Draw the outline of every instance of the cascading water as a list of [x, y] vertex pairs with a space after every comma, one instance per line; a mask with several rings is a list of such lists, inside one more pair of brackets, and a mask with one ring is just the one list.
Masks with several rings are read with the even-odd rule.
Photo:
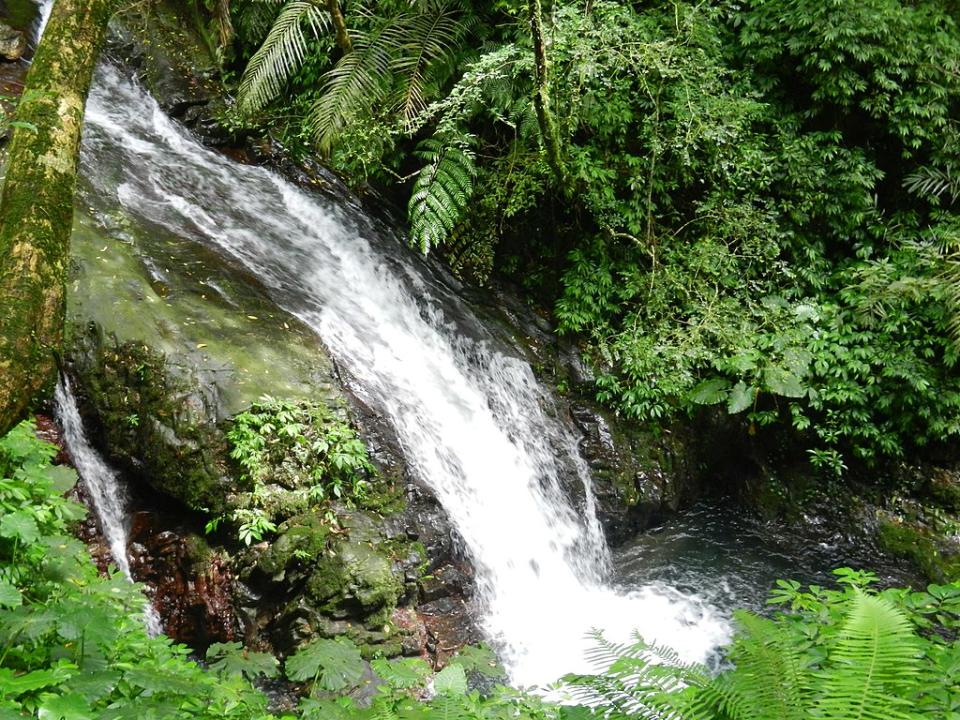
[[37, 15], [32, 27], [34, 42], [39, 42], [50, 16], [53, 5], [53, 0], [37, 0]]
[[[165, 116], [153, 100], [112, 68], [101, 68], [88, 106], [82, 166], [91, 199], [116, 198], [128, 215], [183, 237], [213, 246], [254, 273], [274, 300], [315, 330], [355, 381], [359, 395], [390, 418], [412, 470], [435, 492], [462, 537], [475, 565], [483, 630], [499, 648], [513, 682], [526, 686], [553, 681], [566, 672], [584, 670], [585, 633], [593, 626], [606, 630], [611, 638], [624, 639], [634, 627], [648, 640], [673, 645], [687, 660], [703, 660], [727, 635], [727, 624], [706, 603], [659, 585], [620, 589], [607, 585], [608, 555], [594, 511], [589, 473], [577, 453], [575, 435], [557, 416], [531, 370], [462, 306], [451, 309], [450, 298], [422, 263], [405, 259], [394, 241], [380, 237], [362, 215], [301, 190], [263, 168], [240, 165], [201, 146]], [[567, 497], [571, 478], [584, 499], [577, 507]]]
[[[57, 419], [62, 429], [63, 437], [73, 463], [92, 502], [104, 536], [116, 566], [128, 580], [133, 581], [127, 552], [128, 540], [127, 515], [126, 510], [127, 500], [123, 486], [116, 473], [91, 445], [84, 431], [83, 423], [68, 378], [62, 375], [55, 388], [55, 405]], [[145, 610], [145, 622], [151, 635], [158, 635], [163, 632], [162, 623], [155, 609], [148, 603]]]

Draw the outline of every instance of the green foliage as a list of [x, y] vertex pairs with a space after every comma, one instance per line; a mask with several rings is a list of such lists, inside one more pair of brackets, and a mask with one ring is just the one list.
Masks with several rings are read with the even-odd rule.
[[285, 669], [288, 678], [295, 681], [310, 681], [314, 688], [329, 692], [338, 692], [356, 687], [364, 676], [365, 664], [356, 645], [344, 638], [334, 640], [316, 639], [300, 647], [296, 653], [286, 660]]
[[[241, 479], [252, 489], [236, 498], [229, 518], [238, 526], [240, 540], [249, 545], [276, 531], [276, 519], [307, 507], [335, 501], [350, 502], [362, 501], [367, 495], [370, 485], [368, 478], [376, 471], [368, 458], [366, 447], [353, 428], [322, 403], [290, 402], [264, 396], [248, 410], [236, 416], [226, 436], [231, 446], [230, 457], [235, 460], [243, 473]], [[208, 533], [216, 530], [222, 518], [216, 518], [207, 525]]]
[[34, 717], [63, 719], [149, 717], [267, 719], [266, 699], [239, 676], [218, 676], [205, 672], [189, 658], [189, 651], [164, 637], [148, 638], [143, 620], [144, 598], [139, 588], [118, 573], [100, 578], [85, 546], [68, 534], [69, 526], [84, 515], [83, 508], [62, 496], [77, 479], [73, 471], [48, 464], [58, 449], [35, 438], [33, 423], [24, 422], [0, 440], [0, 626], [0, 714], [4, 717]]
[[457, 143], [443, 144], [440, 140], [433, 138], [423, 141], [416, 154], [427, 163], [419, 172], [410, 198], [408, 211], [411, 241], [426, 253], [433, 247], [441, 244], [449, 237], [464, 214], [473, 191], [473, 179], [476, 173], [473, 155], [469, 148], [468, 137], [457, 138]]
[[210, 670], [224, 676], [241, 675], [252, 681], [259, 677], [275, 677], [278, 673], [278, 661], [274, 656], [267, 653], [250, 651], [238, 642], [228, 642], [226, 643], [214, 643], [207, 649], [206, 658], [210, 664]]
[[834, 720], [929, 717], [955, 718], [960, 716], [960, 666], [955, 665], [960, 653], [956, 632], [960, 624], [960, 586], [931, 586], [925, 594], [893, 589], [875, 595], [866, 588], [874, 576], [845, 569], [836, 571], [843, 589], [830, 590], [815, 586], [803, 592], [798, 583], [780, 580], [770, 602], [791, 608], [770, 620], [743, 611], [736, 615], [738, 631], [727, 657], [733, 666], [714, 676], [704, 668], [681, 664], [671, 652], [643, 644], [613, 645], [599, 637], [596, 658], [605, 670], [599, 675], [568, 677], [581, 698], [624, 713], [648, 717], [698, 718], [705, 720], [797, 720], [814, 717]]
[[[921, 446], [952, 441], [960, 434], [960, 381], [956, 369], [960, 314], [956, 202], [960, 136], [960, 33], [948, 8], [936, 3], [895, 0], [763, 0], [629, 4], [615, 2], [555, 3], [546, 18], [552, 106], [570, 187], [559, 188], [543, 157], [532, 101], [534, 66], [524, 3], [475, 4], [427, 0], [346, 7], [354, 50], [343, 55], [316, 41], [272, 61], [276, 97], [284, 81], [297, 95], [284, 106], [303, 122], [288, 137], [303, 148], [313, 143], [358, 185], [370, 178], [398, 182], [407, 193], [411, 242], [426, 251], [439, 247], [458, 275], [484, 282], [496, 271], [513, 276], [554, 308], [560, 331], [579, 338], [595, 374], [597, 396], [619, 414], [656, 424], [716, 406], [736, 416], [746, 431], [785, 427], [814, 464], [832, 475], [898, 458]], [[246, 76], [261, 72], [252, 61]]]
[[309, 0], [295, 0], [284, 5], [273, 23], [269, 33], [260, 48], [249, 61], [239, 87], [239, 104], [242, 111], [251, 112], [259, 110], [280, 95], [289, 76], [296, 72], [303, 63], [308, 47], [303, 31], [305, 24], [316, 37], [330, 31], [331, 23], [328, 13]]

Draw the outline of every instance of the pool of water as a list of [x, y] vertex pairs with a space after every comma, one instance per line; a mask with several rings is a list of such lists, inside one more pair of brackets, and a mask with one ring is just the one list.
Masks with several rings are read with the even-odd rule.
[[832, 584], [832, 569], [842, 567], [872, 570], [878, 574], [880, 585], [923, 586], [922, 581], [912, 568], [856, 540], [850, 528], [839, 527], [813, 517], [799, 527], [763, 520], [732, 504], [701, 504], [668, 520], [660, 526], [643, 533], [614, 550], [614, 564], [617, 583], [629, 588], [654, 582], [673, 587], [683, 593], [695, 593], [728, 615], [734, 608], [763, 609], [769, 591], [779, 578], [824, 585]]

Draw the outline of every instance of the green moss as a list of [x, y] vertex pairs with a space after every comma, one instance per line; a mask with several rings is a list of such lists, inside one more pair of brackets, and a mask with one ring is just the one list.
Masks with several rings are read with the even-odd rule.
[[168, 372], [165, 357], [144, 345], [133, 342], [111, 345], [98, 328], [93, 327], [81, 336], [76, 336], [73, 355], [82, 379], [84, 392], [97, 417], [103, 446], [108, 448], [115, 460], [144, 479], [154, 488], [194, 509], [219, 512], [226, 508], [225, 499], [233, 484], [226, 470], [227, 448], [223, 432], [210, 423], [198, 397]]
[[882, 519], [878, 529], [878, 539], [882, 548], [888, 552], [911, 561], [930, 581], [940, 583], [960, 580], [960, 554], [948, 554], [943, 551], [938, 538], [927, 529], [917, 526], [896, 518]]
[[332, 362], [312, 332], [268, 302], [215, 253], [153, 228], [141, 227], [136, 219], [107, 206], [93, 216], [80, 208], [74, 223], [71, 248], [73, 266], [66, 299], [69, 325], [85, 327], [91, 320], [122, 342], [139, 342], [170, 358], [170, 370], [190, 384], [215, 386], [218, 406], [214, 413], [221, 418], [243, 411], [264, 394], [294, 400], [310, 397], [330, 403], [338, 402], [339, 392]]
[[305, 513], [292, 518], [280, 526], [277, 537], [270, 543], [267, 549], [258, 559], [258, 567], [267, 575], [276, 578], [281, 577], [286, 570], [296, 562], [313, 562], [325, 556], [328, 550], [328, 538], [332, 529], [317, 513]]

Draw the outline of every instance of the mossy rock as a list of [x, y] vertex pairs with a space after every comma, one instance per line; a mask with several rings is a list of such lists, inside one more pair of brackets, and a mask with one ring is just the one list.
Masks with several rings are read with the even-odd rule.
[[937, 583], [960, 581], [960, 547], [957, 542], [946, 537], [935, 528], [916, 519], [902, 517], [894, 514], [884, 513], [879, 520], [877, 533], [878, 541], [882, 549], [896, 556], [908, 560], [920, 570], [929, 581]]
[[398, 654], [402, 643], [402, 632], [391, 624], [391, 618], [405, 592], [402, 573], [394, 559], [395, 545], [383, 538], [379, 519], [360, 511], [337, 508], [339, 521], [333, 524], [319, 509], [289, 519], [280, 526], [275, 540], [250, 549], [238, 558], [241, 580], [262, 596], [272, 598], [279, 606], [272, 612], [265, 611], [261, 619], [280, 648], [292, 648], [311, 638], [345, 635], [372, 654]]
[[210, 399], [196, 389], [188, 387], [168, 372], [165, 357], [137, 342], [119, 343], [105, 336], [98, 326], [90, 325], [85, 333], [75, 335], [70, 357], [81, 382], [84, 405], [96, 418], [95, 426], [100, 446], [108, 450], [112, 461], [120, 465], [133, 477], [141, 478], [156, 490], [194, 509], [221, 512], [225, 507], [225, 498], [236, 486], [227, 468], [227, 444], [222, 431], [211, 421]]

